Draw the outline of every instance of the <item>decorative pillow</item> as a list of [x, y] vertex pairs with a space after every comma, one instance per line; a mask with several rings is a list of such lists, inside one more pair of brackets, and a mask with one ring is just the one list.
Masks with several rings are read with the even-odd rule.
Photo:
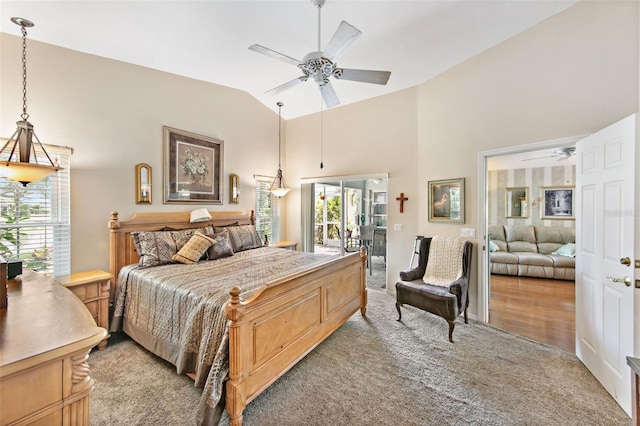
[[182, 230], [166, 231], [148, 231], [134, 232], [131, 234], [137, 252], [140, 258], [139, 266], [146, 267], [161, 265], [173, 262], [172, 257], [186, 244], [196, 231], [203, 233], [203, 234], [212, 233], [213, 227], [210, 226], [202, 228], [194, 228]]
[[491, 252], [495, 252], [500, 251], [500, 249], [498, 245], [495, 242], [491, 241], [490, 240], [489, 247], [489, 251]]
[[575, 243], [568, 243], [564, 245], [563, 245], [553, 252], [552, 253], [552, 254], [557, 255], [571, 257], [575, 257]]
[[262, 242], [256, 230], [255, 225], [238, 225], [225, 228], [228, 232], [232, 248], [235, 253], [245, 250], [262, 247]]
[[186, 264], [195, 264], [211, 246], [216, 243], [216, 240], [199, 232], [195, 232], [189, 240], [176, 254], [172, 256], [172, 260]]
[[234, 254], [229, 238], [229, 233], [225, 229], [225, 231], [208, 236], [214, 238], [215, 242], [208, 250], [208, 260], [215, 260], [221, 258], [232, 256]]

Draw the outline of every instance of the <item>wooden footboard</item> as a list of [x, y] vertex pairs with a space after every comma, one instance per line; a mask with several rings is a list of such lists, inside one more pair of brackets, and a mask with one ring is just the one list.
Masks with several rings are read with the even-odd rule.
[[229, 333], [229, 379], [227, 383], [226, 409], [231, 425], [242, 425], [242, 411], [258, 394], [281, 376], [339, 327], [359, 309], [365, 316], [367, 299], [365, 269], [366, 253], [363, 247], [360, 252], [341, 257], [309, 270], [280, 279], [266, 284], [246, 301], [239, 301], [240, 288], [235, 287], [230, 291], [231, 299], [227, 307], [227, 317], [231, 322]]
[[[227, 384], [226, 408], [232, 425], [242, 425], [242, 413], [247, 404], [350, 318], [359, 309], [365, 316], [367, 299], [366, 286], [366, 250], [362, 247], [360, 252], [334, 259], [315, 267], [267, 283], [257, 290], [249, 300], [241, 301], [239, 297], [241, 290], [235, 286], [230, 292], [231, 297], [226, 309], [227, 318], [231, 321], [229, 333], [229, 360], [230, 374]], [[154, 231], [166, 229], [184, 229], [209, 225], [222, 226], [234, 224], [254, 224], [253, 211], [248, 215], [242, 212], [211, 212], [212, 221], [189, 224], [189, 212], [161, 213], [139, 213], [126, 221], [120, 221], [118, 213], [114, 211], [108, 223], [110, 231], [110, 270], [115, 278], [110, 299], [112, 302], [120, 268], [138, 261], [131, 234], [137, 231]]]

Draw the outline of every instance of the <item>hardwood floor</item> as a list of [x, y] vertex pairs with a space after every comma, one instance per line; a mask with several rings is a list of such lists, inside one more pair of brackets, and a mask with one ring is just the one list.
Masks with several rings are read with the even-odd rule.
[[574, 281], [569, 281], [500, 275], [491, 275], [490, 296], [489, 324], [496, 327], [567, 351], [575, 354], [575, 285]]

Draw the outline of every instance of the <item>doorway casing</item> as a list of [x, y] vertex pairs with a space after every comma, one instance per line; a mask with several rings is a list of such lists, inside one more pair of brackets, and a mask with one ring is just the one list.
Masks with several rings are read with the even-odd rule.
[[483, 250], [479, 250], [477, 294], [477, 321], [484, 323], [489, 323], [489, 252], [485, 248], [488, 223], [488, 169], [487, 165], [489, 157], [517, 154], [526, 152], [565, 147], [574, 146], [576, 142], [583, 139], [589, 135], [576, 136], [502, 148], [493, 150], [478, 152], [478, 179], [477, 194], [482, 194], [478, 200], [478, 213], [477, 222], [479, 225], [479, 234], [483, 239], [480, 246]]

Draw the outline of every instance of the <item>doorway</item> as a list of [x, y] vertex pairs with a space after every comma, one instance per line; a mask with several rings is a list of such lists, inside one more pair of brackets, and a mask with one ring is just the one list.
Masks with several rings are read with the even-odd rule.
[[302, 245], [303, 250], [338, 256], [359, 251], [361, 246], [367, 247], [367, 287], [373, 289], [386, 289], [386, 237], [387, 215], [387, 174], [366, 175], [320, 178], [302, 178], [302, 188], [303, 234], [308, 243]]
[[503, 229], [529, 229], [534, 235], [538, 227], [560, 227], [575, 231], [575, 220], [547, 220], [541, 212], [544, 201], [540, 198], [544, 187], [573, 187], [575, 183], [575, 160], [573, 156], [575, 143], [584, 137], [580, 136], [481, 153], [480, 168], [482, 176], [480, 193], [486, 194], [480, 200], [480, 216], [481, 232], [485, 239], [487, 249], [481, 252], [481, 270], [479, 285], [478, 319], [495, 327], [574, 353], [575, 349], [575, 283], [573, 276], [554, 279], [552, 274], [553, 268], [538, 267], [541, 271], [527, 271], [527, 266], [515, 264], [491, 264], [490, 257], [511, 257], [504, 235], [500, 237], [503, 253], [492, 255], [490, 250], [500, 251], [494, 243], [490, 241], [491, 233]]

